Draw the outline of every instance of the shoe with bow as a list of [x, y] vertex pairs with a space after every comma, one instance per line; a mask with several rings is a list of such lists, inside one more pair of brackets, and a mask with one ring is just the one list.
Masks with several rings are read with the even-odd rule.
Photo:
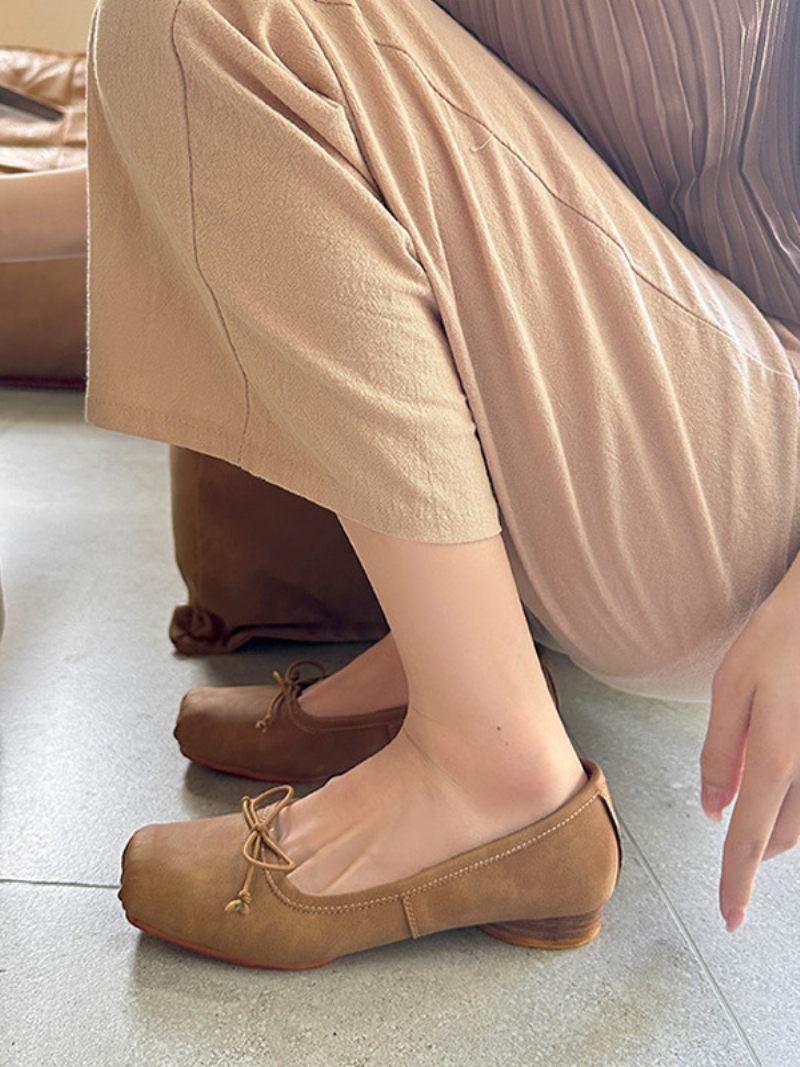
[[[277, 669], [272, 673], [276, 684], [256, 687], [198, 687], [184, 695], [174, 732], [182, 753], [193, 761], [216, 770], [266, 781], [315, 782], [343, 772], [372, 755], [391, 741], [400, 728], [406, 715], [407, 705], [367, 713], [336, 716], [313, 716], [304, 711], [297, 701], [301, 691], [326, 675], [325, 667], [315, 660], [301, 659], [291, 663], [283, 676]], [[249, 692], [251, 688], [263, 691], [264, 713], [255, 719]], [[316, 667], [318, 674], [301, 679], [300, 668], [306, 664]]]
[[[239, 813], [214, 818], [147, 826], [136, 832], [125, 847], [120, 895], [129, 922], [149, 934], [209, 956], [254, 967], [293, 969], [318, 967], [350, 953], [458, 927], [477, 925], [491, 936], [523, 947], [574, 948], [593, 939], [599, 933], [603, 909], [617, 885], [623, 858], [619, 827], [604, 775], [597, 763], [583, 759], [588, 782], [560, 808], [536, 822], [404, 878], [356, 892], [322, 895], [301, 892], [286, 876], [296, 865], [269, 833], [276, 817], [295, 795], [291, 784], [276, 786], [242, 802], [246, 834]], [[272, 797], [269, 807], [258, 808]]]
[[[315, 717], [304, 711], [297, 701], [301, 691], [327, 674], [323, 665], [312, 659], [293, 660], [283, 676], [278, 670], [273, 671], [274, 685], [227, 687], [195, 687], [184, 695], [173, 733], [185, 757], [211, 769], [263, 781], [303, 783], [317, 782], [345, 772], [390, 743], [401, 727], [408, 709], [406, 705], [365, 713]], [[558, 696], [545, 647], [535, 644], [548, 689], [558, 710]], [[263, 696], [264, 714], [255, 719], [250, 691], [256, 687]], [[301, 667], [307, 664], [317, 669], [316, 676], [301, 678]]]

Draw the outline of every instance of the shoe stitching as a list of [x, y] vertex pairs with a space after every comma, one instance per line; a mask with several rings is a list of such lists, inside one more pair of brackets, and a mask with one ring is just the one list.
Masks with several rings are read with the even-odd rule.
[[402, 902], [403, 906], [412, 936], [415, 939], [419, 937], [419, 930], [417, 924], [412, 902], [409, 896], [402, 894]]
[[441, 876], [411, 889], [365, 901], [339, 905], [309, 905], [294, 901], [285, 895], [276, 883], [268, 870], [263, 870], [264, 877], [268, 885], [279, 899], [287, 906], [299, 911], [332, 913], [358, 910], [409, 898], [414, 895], [480, 868], [496, 862], [533, 844], [568, 823], [603, 794], [598, 790], [578, 808], [568, 816], [548, 829], [530, 838], [495, 855], [476, 861], [460, 869]]

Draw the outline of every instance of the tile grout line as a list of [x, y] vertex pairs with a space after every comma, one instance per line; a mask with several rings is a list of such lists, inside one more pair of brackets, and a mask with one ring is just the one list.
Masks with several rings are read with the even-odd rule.
[[[749, 1054], [755, 1067], [764, 1067], [753, 1045], [716, 979], [696, 942], [635, 837], [617, 809], [617, 819], [641, 864], [665, 905], [672, 920], [685, 940], [720, 1003]], [[579, 757], [586, 758], [585, 753], [570, 729], [568, 735]]]
[[101, 883], [68, 882], [52, 880], [26, 879], [22, 878], [0, 877], [0, 884], [56, 887], [98, 889], [105, 890], [120, 889], [119, 883], [111, 884]]
[[[761, 1060], [716, 979], [689, 930], [659, 879], [627, 824], [617, 811], [618, 820], [635, 853], [666, 906], [671, 918], [684, 938], [735, 1030], [738, 1034], [756, 1067], [763, 1067]], [[583, 752], [575, 743], [575, 739], [571, 738], [574, 746], [581, 756]]]

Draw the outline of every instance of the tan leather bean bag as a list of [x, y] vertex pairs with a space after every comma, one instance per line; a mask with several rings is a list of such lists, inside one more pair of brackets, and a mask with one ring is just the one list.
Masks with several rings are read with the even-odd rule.
[[209, 654], [233, 651], [253, 637], [316, 641], [353, 641], [378, 639], [388, 632], [387, 622], [360, 563], [334, 513], [260, 479], [224, 461], [170, 445], [173, 523], [177, 563], [189, 591], [189, 603], [175, 608], [169, 635], [180, 652]]

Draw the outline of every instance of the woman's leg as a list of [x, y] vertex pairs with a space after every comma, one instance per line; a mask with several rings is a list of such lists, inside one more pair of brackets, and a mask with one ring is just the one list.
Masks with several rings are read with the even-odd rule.
[[[304, 711], [311, 715], [322, 717], [361, 714], [404, 705], [408, 703], [408, 682], [394, 636], [391, 631], [339, 669], [309, 686], [299, 694], [298, 702]], [[258, 716], [263, 701], [261, 697], [261, 703], [253, 699], [254, 718]], [[241, 697], [246, 696], [245, 692], [249, 687], [241, 687]]]
[[80, 257], [87, 254], [87, 165], [83, 164], [71, 167], [38, 172], [0, 175], [0, 262], [46, 260]]
[[586, 782], [585, 774], [551, 699], [517, 593], [501, 536], [461, 544], [434, 544], [394, 538], [341, 518], [342, 525], [361, 561], [390, 624], [409, 685], [409, 710], [399, 735], [374, 756], [282, 810], [277, 821], [278, 841], [298, 865], [288, 876], [302, 890], [313, 893], [353, 891], [400, 878], [531, 823], [558, 808]]

